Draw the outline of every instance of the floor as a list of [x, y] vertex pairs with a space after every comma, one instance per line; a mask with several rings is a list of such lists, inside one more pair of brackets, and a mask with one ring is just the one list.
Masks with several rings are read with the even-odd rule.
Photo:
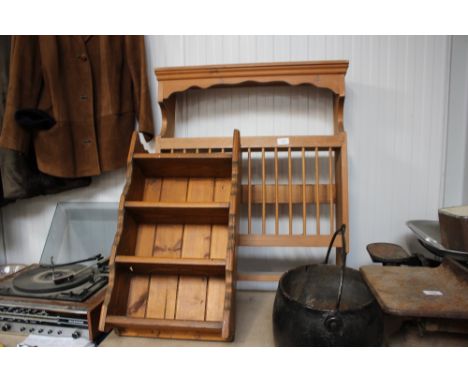
[[130, 337], [121, 337], [112, 332], [103, 340], [100, 346], [130, 346], [128, 347], [138, 346], [236, 346], [240, 347], [245, 346], [274, 346], [271, 315], [274, 298], [274, 293], [270, 292], [250, 292], [242, 291], [237, 293], [236, 320], [236, 333], [235, 340], [231, 343], [217, 342], [176, 340], [153, 339]]
[[[195, 346], [235, 346], [239, 347], [248, 346], [274, 346], [271, 315], [274, 298], [274, 292], [264, 292], [238, 291], [237, 296], [236, 338], [232, 343], [176, 340], [169, 340], [129, 337], [121, 337], [112, 332], [100, 343], [101, 347], [122, 347]], [[412, 324], [406, 324], [398, 331], [386, 339], [386, 346], [468, 346], [468, 335], [464, 335], [440, 333], [427, 334], [421, 336], [416, 325]], [[0, 334], [0, 344], [7, 346], [14, 346], [23, 340], [23, 336]]]

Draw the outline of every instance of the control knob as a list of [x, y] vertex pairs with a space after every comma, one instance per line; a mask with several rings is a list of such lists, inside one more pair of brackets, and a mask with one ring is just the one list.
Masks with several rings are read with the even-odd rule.
[[74, 339], [78, 339], [81, 335], [81, 333], [80, 332], [76, 330], [76, 332], [75, 330], [72, 334], [72, 338]]
[[2, 325], [1, 330], [5, 332], [10, 330], [11, 329], [11, 325], [6, 323]]

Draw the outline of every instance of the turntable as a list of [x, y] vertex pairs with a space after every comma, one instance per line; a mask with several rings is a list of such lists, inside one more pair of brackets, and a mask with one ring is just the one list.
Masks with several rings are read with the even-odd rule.
[[59, 203], [55, 212], [40, 262], [0, 280], [0, 328], [3, 332], [46, 335], [63, 337], [84, 338], [95, 341], [99, 335], [97, 327], [101, 308], [108, 279], [108, 259], [117, 224], [117, 203]]

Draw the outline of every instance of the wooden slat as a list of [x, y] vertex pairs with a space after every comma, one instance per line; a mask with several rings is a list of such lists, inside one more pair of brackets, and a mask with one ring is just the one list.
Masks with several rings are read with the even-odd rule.
[[139, 256], [116, 256], [115, 263], [119, 265], [124, 266], [132, 271], [140, 273], [157, 273], [177, 275], [179, 274], [188, 275], [200, 275], [211, 276], [224, 275], [226, 263], [224, 259], [207, 259], [173, 258], [145, 257]]
[[[348, 190], [348, 176], [347, 153], [346, 143], [342, 148], [335, 153], [335, 180], [337, 192], [336, 215], [336, 227], [340, 227], [343, 223], [348, 227], [346, 231], [346, 241], [349, 249], [349, 221]], [[344, 254], [340, 247], [337, 251], [337, 259], [336, 261], [339, 266], [342, 263]]]
[[293, 217], [292, 204], [292, 166], [291, 149], [288, 149], [288, 203], [289, 207], [288, 211], [289, 211], [289, 234], [291, 237], [292, 233], [292, 221]]
[[230, 203], [228, 230], [228, 240], [226, 256], [225, 296], [224, 301], [222, 339], [233, 341], [235, 328], [235, 289], [237, 261], [237, 252], [238, 232], [240, 207], [240, 199], [239, 194], [242, 177], [242, 155], [240, 143], [240, 134], [238, 130], [234, 130], [232, 148], [232, 154], [233, 158], [232, 162], [231, 181], [231, 192], [229, 197]]
[[[276, 204], [289, 204], [289, 185], [283, 185], [275, 184], [273, 185], [267, 184], [265, 188], [265, 204], [275, 204], [275, 210], [276, 208]], [[320, 203], [330, 203], [330, 193], [332, 197], [331, 201], [334, 203], [336, 198], [335, 185], [324, 185], [320, 184], [318, 188], [319, 192], [318, 199]], [[256, 184], [251, 185], [251, 204], [263, 204], [263, 189], [262, 185]], [[293, 184], [291, 187], [292, 195], [291, 200], [293, 204], [304, 203], [303, 195], [304, 189], [303, 185]], [[315, 184], [305, 184], [305, 203], [316, 203], [316, 190], [317, 188]], [[248, 203], [248, 185], [242, 185], [242, 203]]]
[[316, 215], [316, 229], [317, 235], [320, 235], [320, 201], [318, 196], [319, 194], [319, 184], [320, 180], [319, 165], [319, 159], [318, 150], [316, 147], [315, 152], [315, 184], [316, 190], [315, 195], [316, 201], [315, 199]]
[[134, 156], [135, 155], [139, 153], [144, 153], [145, 151], [144, 147], [140, 141], [139, 134], [135, 129], [132, 134], [132, 135], [129, 147], [129, 151], [127, 157], [127, 165], [128, 165], [127, 169], [131, 169], [132, 166], [131, 163]]
[[[225, 304], [225, 279], [218, 277], [210, 277], [208, 280], [206, 306], [205, 319], [209, 321], [222, 321]], [[218, 261], [224, 261], [226, 264], [226, 257], [228, 246], [228, 227], [225, 225], [213, 225], [211, 236], [210, 259]], [[231, 191], [231, 179], [217, 179], [215, 183], [214, 198], [214, 202], [224, 202], [229, 200]]]
[[[149, 289], [149, 276], [143, 275], [132, 275], [131, 278], [127, 303], [127, 314], [132, 317], [143, 317], [146, 315]], [[137, 227], [137, 236], [135, 248], [135, 257], [146, 256], [152, 256], [155, 233], [155, 224], [139, 224]], [[143, 194], [148, 199], [159, 200], [161, 192], [162, 182], [160, 180], [152, 182], [145, 182], [145, 187]]]
[[[207, 277], [180, 276], [176, 310], [176, 319], [181, 320], [204, 320], [206, 308]], [[182, 249], [182, 258], [209, 258], [210, 254], [211, 234], [211, 225], [187, 225], [184, 231]], [[187, 202], [212, 202], [214, 193], [214, 178], [190, 178], [187, 193]]]
[[160, 155], [160, 157], [154, 156], [147, 157], [140, 154], [134, 161], [134, 166], [138, 166], [142, 171], [146, 177], [229, 177], [231, 170], [231, 158], [227, 156], [210, 158], [209, 156], [198, 158], [188, 155], [179, 154], [177, 155]]
[[[171, 319], [175, 318], [175, 310], [179, 276], [151, 275], [147, 312], [146, 317], [151, 318], [162, 318]], [[157, 228], [154, 245], [154, 252], [153, 256], [164, 258], [179, 258], [181, 254], [183, 227], [181, 224], [165, 225], [160, 224]], [[162, 185], [160, 202], [182, 202], [186, 201], [186, 197], [188, 180], [181, 178], [164, 178]]]
[[134, 337], [151, 338], [157, 338], [173, 340], [185, 340], [194, 341], [192, 340], [201, 341], [227, 341], [217, 332], [202, 332], [194, 330], [174, 329], [155, 330], [139, 328], [135, 329], [122, 328], [118, 330], [120, 336]]
[[[303, 147], [312, 149], [316, 147], [320, 150], [328, 150], [329, 147], [338, 148], [345, 142], [345, 134], [336, 134], [338, 135], [314, 136], [307, 135], [303, 136], [259, 136], [241, 137], [241, 148], [245, 153], [249, 149], [259, 151], [263, 148], [273, 151], [274, 147], [281, 151], [286, 151], [290, 148], [293, 150], [302, 150]], [[190, 148], [219, 149], [231, 148], [233, 140], [229, 137], [215, 137], [193, 138], [166, 138], [156, 137], [156, 144], [161, 150]], [[286, 137], [289, 143], [283, 144]], [[278, 138], [282, 139], [282, 143], [278, 143]]]
[[136, 209], [173, 210], [177, 214], [179, 210], [185, 210], [183, 209], [194, 210], [190, 212], [195, 214], [205, 209], [210, 210], [229, 209], [229, 202], [168, 202], [146, 201], [129, 201], [124, 203], [125, 207], [130, 209], [132, 208]]
[[333, 157], [333, 152], [331, 148], [329, 148], [328, 154], [329, 180], [328, 196], [329, 202], [330, 225], [330, 232], [332, 233], [335, 231], [334, 226], [334, 198], [332, 188], [332, 184], [334, 183], [333, 178], [333, 162], [332, 155]]
[[[149, 283], [149, 277], [146, 275], [131, 275], [128, 299], [127, 304], [127, 314], [132, 317], [144, 317], [146, 313]], [[139, 225], [138, 230], [137, 241], [135, 251], [135, 257], [151, 255], [152, 250], [152, 246], [147, 244], [154, 241], [155, 226], [150, 224], [145, 225]]]
[[[105, 301], [102, 308], [104, 313], [124, 315], [127, 314], [129, 294], [131, 281], [131, 275], [127, 273], [116, 274], [114, 266], [114, 272], [109, 272], [109, 279], [108, 288], [112, 285], [112, 294], [109, 298], [109, 300]], [[105, 321], [101, 318], [99, 326], [101, 331], [105, 331], [105, 327], [107, 327]]]
[[[145, 178], [144, 181], [144, 185], [142, 197], [134, 200], [142, 200], [146, 202], [157, 202], [159, 201], [161, 185], [162, 184], [161, 179], [157, 178]], [[126, 199], [130, 200], [134, 199], [128, 198]], [[157, 190], [157, 192], [154, 191]]]
[[[239, 235], [239, 245], [244, 246], [265, 246], [300, 247], [328, 247], [331, 237], [330, 235], [311, 235], [307, 236], [299, 235]], [[333, 247], [337, 247], [341, 246], [341, 238], [337, 237], [333, 246]]]
[[262, 155], [261, 159], [262, 165], [262, 234], [265, 234], [266, 230], [266, 205], [265, 201], [266, 197], [266, 170], [265, 155], [265, 151], [263, 147], [262, 149]]
[[125, 202], [125, 209], [134, 216], [141, 222], [151, 222], [161, 224], [227, 224], [229, 211], [229, 203], [163, 203], [141, 202]]
[[248, 231], [249, 235], [251, 233], [252, 217], [252, 200], [251, 179], [251, 170], [252, 172], [251, 166], [252, 168], [251, 161], [251, 151], [252, 150], [248, 149], [248, 178], [247, 193], [248, 213], [247, 220], [248, 218]]
[[[143, 194], [146, 187], [148, 180], [143, 174], [140, 168], [136, 166], [130, 165], [126, 172], [131, 172], [131, 182], [129, 185], [127, 181], [124, 191], [126, 190], [126, 196], [125, 200], [144, 200], [145, 196]], [[129, 176], [129, 174], [126, 175]]]
[[237, 277], [238, 281], [261, 282], [278, 282], [281, 277], [283, 273], [256, 273], [250, 272], [248, 273], [239, 273]]
[[301, 155], [302, 161], [302, 198], [303, 210], [303, 235], [305, 236], [307, 233], [307, 225], [306, 204], [306, 159], [305, 150], [303, 147]]
[[[274, 198], [275, 206], [275, 235], [279, 234], [279, 194], [278, 181], [279, 183], [278, 174], [278, 151], [276, 147], [275, 146], [274, 153], [274, 172], [275, 172], [274, 176], [275, 180]], [[265, 197], [265, 202], [267, 202], [267, 200]]]
[[187, 160], [193, 160], [197, 161], [202, 160], [203, 164], [207, 159], [212, 159], [216, 160], [220, 159], [225, 160], [231, 160], [232, 156], [230, 153], [215, 152], [211, 152], [212, 148], [209, 148], [207, 153], [201, 153], [197, 154], [190, 152], [191, 148], [182, 148], [182, 153], [146, 153], [142, 153], [134, 154], [133, 158], [136, 162], [141, 163], [148, 161], [149, 162], [153, 162], [157, 159], [166, 158], [170, 160], [180, 159]]
[[109, 315], [106, 320], [106, 322], [118, 328], [148, 329], [155, 330], [183, 330], [201, 332], [221, 332], [222, 328], [222, 323], [213, 321], [210, 322], [197, 320], [178, 320], [160, 319], [138, 318], [134, 318], [122, 316]]

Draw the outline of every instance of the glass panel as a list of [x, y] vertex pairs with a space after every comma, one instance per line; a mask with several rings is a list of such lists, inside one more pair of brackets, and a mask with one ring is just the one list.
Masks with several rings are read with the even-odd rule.
[[104, 257], [109, 257], [117, 227], [118, 207], [118, 203], [96, 202], [67, 202], [65, 203], [58, 203], [55, 211], [41, 258], [40, 263], [50, 265], [52, 256], [55, 264], [61, 264], [84, 259], [100, 254]]
[[[7, 258], [6, 254], [4, 237], [3, 220], [3, 215], [0, 210], [0, 265], [3, 265], [7, 263]], [[0, 276], [1, 278], [1, 274]]]

